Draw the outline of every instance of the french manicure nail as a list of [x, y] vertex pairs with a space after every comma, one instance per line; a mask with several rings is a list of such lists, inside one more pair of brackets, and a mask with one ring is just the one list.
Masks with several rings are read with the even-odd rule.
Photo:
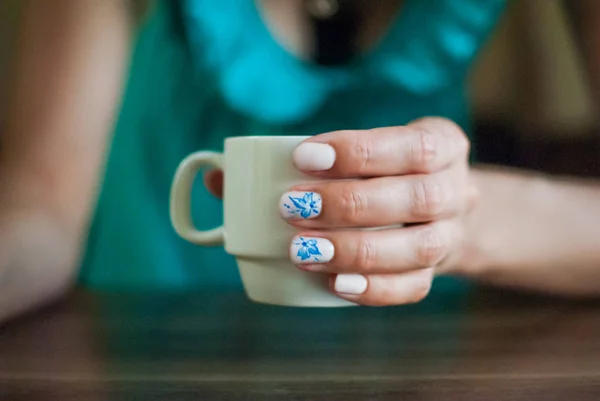
[[334, 148], [327, 144], [308, 142], [299, 145], [293, 152], [293, 159], [295, 164], [298, 169], [306, 171], [323, 171], [328, 170], [333, 167], [335, 161], [336, 155]]
[[365, 292], [367, 288], [367, 279], [363, 275], [357, 274], [338, 274], [335, 280], [334, 289], [337, 293], [355, 295], [359, 295]]
[[320, 215], [322, 208], [322, 198], [317, 192], [287, 192], [282, 195], [279, 204], [279, 210], [282, 217], [286, 219], [311, 219]]
[[334, 246], [332, 242], [324, 238], [300, 236], [295, 236], [292, 241], [290, 248], [290, 255], [291, 259], [294, 264], [321, 263], [327, 263], [334, 257]]

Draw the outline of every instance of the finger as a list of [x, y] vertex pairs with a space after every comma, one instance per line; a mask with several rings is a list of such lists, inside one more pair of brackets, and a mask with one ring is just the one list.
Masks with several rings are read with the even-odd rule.
[[294, 188], [289, 192], [284, 193], [280, 199], [279, 208], [281, 216], [297, 227], [314, 229], [352, 227], [373, 227], [407, 223], [420, 223], [449, 218], [462, 214], [466, 208], [467, 192], [468, 187], [463, 176], [450, 170], [434, 174], [375, 178], [363, 180], [347, 180], [305, 184]]
[[290, 260], [302, 270], [317, 272], [338, 273], [383, 274], [398, 273], [437, 266], [445, 260], [461, 241], [462, 231], [457, 221], [449, 220], [429, 224], [397, 229], [343, 231], [303, 232], [293, 238], [290, 244]]
[[204, 184], [208, 191], [213, 195], [218, 198], [222, 198], [223, 194], [223, 174], [222, 170], [209, 170], [204, 176]]
[[412, 271], [400, 274], [378, 275], [345, 274], [333, 275], [330, 281], [330, 289], [340, 297], [359, 304], [370, 306], [383, 306], [413, 304], [421, 301], [429, 294], [434, 274], [434, 268]]
[[354, 130], [339, 131], [318, 135], [305, 141], [295, 149], [293, 157], [296, 167], [306, 173], [333, 178], [351, 178], [398, 175], [436, 172], [456, 162], [466, 162], [469, 151], [469, 142], [463, 131], [453, 122], [440, 118], [425, 118], [404, 126], [390, 127], [367, 130]]

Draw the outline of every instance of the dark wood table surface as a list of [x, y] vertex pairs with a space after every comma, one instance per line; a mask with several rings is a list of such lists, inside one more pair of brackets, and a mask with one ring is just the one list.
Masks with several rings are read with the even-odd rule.
[[60, 303], [0, 327], [0, 400], [318, 400], [541, 400], [580, 401], [600, 399], [600, 301], [575, 302], [480, 289], [457, 297], [435, 294], [419, 305], [389, 308], [297, 309], [260, 305], [249, 302], [243, 294], [225, 291], [185, 294], [112, 293], [77, 291]]

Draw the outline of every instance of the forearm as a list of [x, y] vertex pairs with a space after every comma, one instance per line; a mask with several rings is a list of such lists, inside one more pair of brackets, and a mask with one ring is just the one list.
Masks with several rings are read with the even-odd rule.
[[[463, 256], [461, 273], [494, 284], [567, 295], [600, 295], [600, 182], [546, 176], [522, 171], [495, 169], [476, 169], [473, 174], [482, 194], [481, 202], [468, 220], [468, 245]], [[600, 2], [596, 0], [568, 0], [563, 2], [571, 23], [573, 33], [589, 74], [591, 94], [600, 102]]]
[[129, 53], [131, 23], [126, 2], [119, 0], [58, 0], [27, 2], [15, 64], [8, 110], [7, 131], [2, 133], [0, 151], [0, 273], [0, 321], [46, 302], [62, 293], [72, 281], [95, 202], [99, 180], [104, 166], [105, 152], [118, 106]]
[[460, 273], [491, 284], [568, 295], [600, 295], [600, 183], [580, 180], [568, 180], [515, 170], [481, 167], [474, 170], [473, 176], [481, 194], [478, 204], [467, 220], [466, 244]]

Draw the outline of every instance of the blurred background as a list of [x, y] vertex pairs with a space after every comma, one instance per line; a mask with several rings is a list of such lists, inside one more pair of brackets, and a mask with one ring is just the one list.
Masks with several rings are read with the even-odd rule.
[[[469, 82], [473, 100], [474, 114], [478, 131], [476, 147], [484, 161], [538, 169], [552, 172], [600, 176], [600, 164], [597, 156], [600, 148], [594, 117], [595, 111], [587, 86], [585, 73], [560, 2], [556, 0], [529, 0], [511, 3], [499, 26], [481, 56]], [[20, 0], [1, 0], [0, 5], [0, 131], [4, 120], [7, 64], [13, 50], [16, 36], [15, 29], [20, 4]]]

